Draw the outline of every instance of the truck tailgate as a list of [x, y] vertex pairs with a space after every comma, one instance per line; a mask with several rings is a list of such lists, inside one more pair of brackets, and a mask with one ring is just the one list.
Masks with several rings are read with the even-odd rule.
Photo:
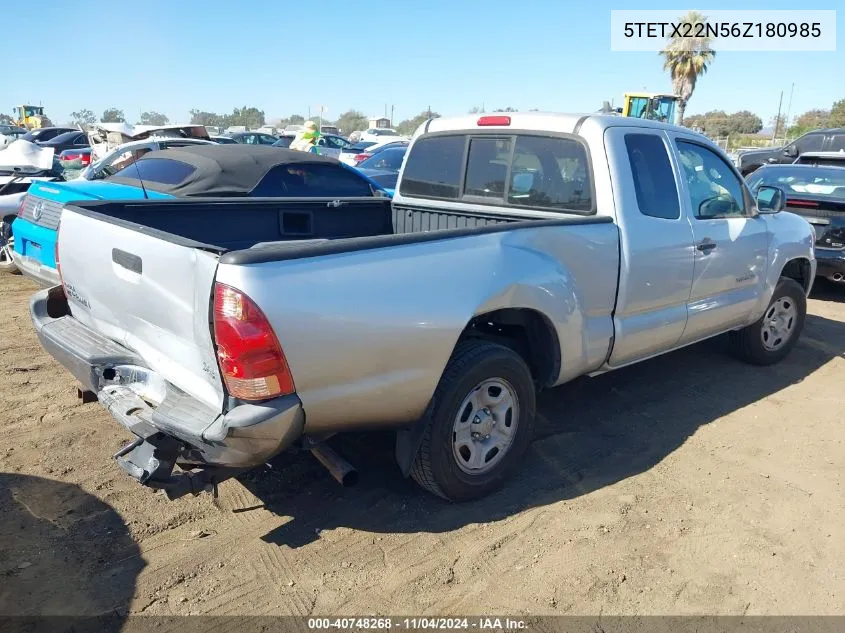
[[61, 275], [73, 317], [88, 327], [134, 351], [165, 380], [209, 406], [222, 410], [224, 394], [211, 333], [210, 314], [217, 255], [201, 249], [189, 241], [178, 243], [164, 239], [154, 232], [130, 223], [99, 218], [86, 212], [78, 212], [69, 207], [62, 212], [57, 250]]

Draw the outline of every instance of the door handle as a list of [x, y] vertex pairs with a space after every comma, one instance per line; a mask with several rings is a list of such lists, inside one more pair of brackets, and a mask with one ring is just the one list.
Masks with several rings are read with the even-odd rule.
[[697, 250], [705, 253], [709, 253], [711, 251], [716, 248], [717, 244], [712, 241], [703, 241], [696, 246]]

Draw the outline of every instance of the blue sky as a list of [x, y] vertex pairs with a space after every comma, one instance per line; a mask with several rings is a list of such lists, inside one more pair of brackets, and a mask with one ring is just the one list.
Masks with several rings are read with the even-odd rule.
[[[338, 0], [296, 3], [256, 0], [237, 3], [226, 0], [147, 0], [143, 3], [86, 0], [82, 3], [50, 1], [37, 11], [15, 12], [15, 27], [3, 29], [0, 58], [7, 61], [0, 86], [2, 112], [22, 102], [42, 103], [53, 120], [62, 123], [74, 109], [90, 108], [99, 116], [106, 107], [119, 106], [133, 122], [141, 110], [161, 110], [173, 121], [187, 121], [190, 108], [223, 113], [243, 105], [260, 107], [270, 118], [299, 113], [326, 103], [330, 119], [351, 108], [374, 116], [393, 104], [397, 121], [416, 115], [428, 106], [444, 115], [462, 114], [476, 105], [575, 112], [596, 111], [606, 99], [619, 103], [625, 90], [670, 91], [671, 85], [656, 53], [610, 52], [610, 9], [615, 8], [677, 9], [679, 15], [696, 6], [672, 2], [627, 3], [577, 2], [570, 0], [455, 0], [342, 2]], [[712, 109], [755, 111], [767, 122], [776, 113], [781, 89], [786, 110], [791, 83], [796, 81], [791, 112], [798, 113], [845, 97], [845, 11], [839, 11], [838, 52], [768, 53], [720, 53], [708, 74], [701, 79], [687, 110], [690, 115]], [[712, 0], [699, 9], [794, 9], [796, 3], [777, 0], [738, 3]], [[841, 9], [841, 0], [815, 0], [810, 9]], [[28, 73], [11, 71], [12, 67], [36, 69]]]

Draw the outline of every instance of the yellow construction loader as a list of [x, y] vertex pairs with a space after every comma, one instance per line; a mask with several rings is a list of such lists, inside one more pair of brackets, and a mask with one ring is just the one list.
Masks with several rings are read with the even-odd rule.
[[601, 111], [605, 113], [613, 113], [628, 117], [641, 118], [675, 124], [676, 105], [680, 98], [676, 95], [668, 94], [641, 92], [625, 94], [622, 108], [612, 108], [606, 101]]
[[53, 126], [51, 120], [45, 115], [43, 106], [25, 105], [21, 105], [14, 108], [15, 120], [15, 124], [30, 130]]

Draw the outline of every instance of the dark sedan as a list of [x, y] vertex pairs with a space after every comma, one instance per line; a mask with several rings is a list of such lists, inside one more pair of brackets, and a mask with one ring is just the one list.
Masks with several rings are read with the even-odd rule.
[[356, 169], [373, 180], [380, 186], [392, 193], [395, 188], [398, 177], [399, 171], [408, 148], [404, 147], [393, 147], [380, 151], [357, 165]]
[[41, 143], [51, 140], [60, 135], [71, 132], [79, 132], [80, 130], [76, 128], [62, 127], [46, 127], [32, 130], [23, 136], [22, 139], [30, 142]]
[[812, 225], [815, 232], [815, 254], [817, 262], [817, 275], [841, 284], [845, 283], [845, 167], [823, 166], [808, 164], [792, 164], [788, 165], [763, 165], [747, 178], [748, 185], [754, 195], [761, 184], [781, 188], [786, 194], [785, 210], [802, 216]]
[[91, 147], [86, 133], [77, 130], [61, 134], [47, 141], [39, 142], [40, 147], [53, 147], [56, 156], [69, 149], [78, 149]]

